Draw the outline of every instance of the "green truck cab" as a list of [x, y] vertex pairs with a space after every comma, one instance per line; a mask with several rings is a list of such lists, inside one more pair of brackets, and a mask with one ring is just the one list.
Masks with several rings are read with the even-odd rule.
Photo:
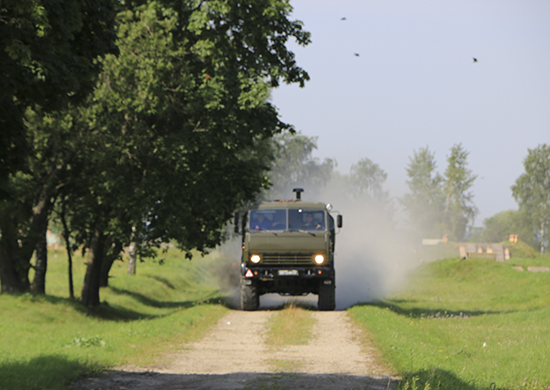
[[296, 188], [296, 199], [265, 201], [252, 204], [240, 219], [238, 214], [235, 219], [235, 231], [242, 230], [241, 293], [241, 309], [250, 311], [258, 309], [260, 295], [271, 293], [294, 296], [312, 294], [318, 294], [318, 310], [335, 310], [335, 281], [334, 258], [336, 228], [342, 228], [342, 216], [338, 214], [336, 222], [331, 215], [332, 206], [321, 203], [305, 202], [301, 200], [302, 189]]

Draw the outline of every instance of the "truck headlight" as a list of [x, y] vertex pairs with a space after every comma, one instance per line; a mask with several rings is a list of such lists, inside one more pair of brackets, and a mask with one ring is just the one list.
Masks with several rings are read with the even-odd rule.
[[320, 265], [321, 264], [324, 262], [324, 256], [319, 254], [320, 255], [316, 255], [314, 259], [316, 264]]
[[251, 254], [250, 261], [254, 263], [259, 263], [261, 259], [260, 255], [254, 254], [252, 256]]

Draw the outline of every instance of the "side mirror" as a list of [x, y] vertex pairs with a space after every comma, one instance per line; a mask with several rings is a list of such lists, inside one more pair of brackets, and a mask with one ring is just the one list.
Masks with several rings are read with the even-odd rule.
[[237, 211], [234, 216], [234, 231], [235, 233], [239, 233], [239, 214]]
[[342, 228], [343, 224], [343, 216], [339, 214], [337, 217], [337, 226], [338, 228]]

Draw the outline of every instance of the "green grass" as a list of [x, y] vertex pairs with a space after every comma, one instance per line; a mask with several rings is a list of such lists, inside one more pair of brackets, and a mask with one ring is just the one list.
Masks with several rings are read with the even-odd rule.
[[266, 344], [273, 347], [289, 345], [304, 345], [308, 343], [312, 336], [312, 327], [315, 321], [312, 316], [312, 312], [298, 306], [292, 303], [285, 305], [283, 310], [278, 311], [272, 316], [268, 325], [268, 332], [266, 338]]
[[547, 265], [549, 261], [548, 256], [541, 256], [537, 250], [530, 246], [520, 241], [517, 243], [512, 243], [504, 242], [502, 243], [509, 247], [511, 258], [510, 260], [513, 261], [516, 259], [521, 259], [518, 261], [522, 261], [528, 259], [531, 264], [533, 259], [540, 261], [546, 262]]
[[[137, 276], [126, 276], [126, 263], [116, 262], [111, 272], [110, 287], [101, 290], [102, 305], [94, 309], [87, 309], [68, 298], [67, 264], [66, 257], [60, 253], [50, 253], [46, 285], [47, 296], [35, 296], [28, 294], [16, 296], [0, 295], [0, 310], [2, 317], [0, 324], [0, 387], [13, 390], [54, 389], [67, 389], [68, 384], [79, 377], [107, 368], [120, 365], [145, 365], [162, 360], [166, 354], [181, 344], [198, 338], [223, 315], [227, 312], [215, 284], [213, 275], [208, 270], [216, 267], [215, 260], [197, 257], [189, 263], [176, 249], [164, 254], [163, 265], [152, 261], [138, 264]], [[75, 261], [75, 293], [79, 295], [85, 267], [83, 258], [77, 257]]]
[[355, 306], [349, 310], [350, 314], [359, 324], [368, 328], [385, 358], [404, 379], [400, 385], [401, 389], [420, 389], [431, 388], [476, 390], [493, 388], [508, 389], [550, 389], [550, 273], [517, 272], [511, 266], [550, 265], [550, 259], [545, 257], [522, 259], [514, 258], [508, 262], [500, 263], [491, 260], [475, 259], [463, 260], [449, 259], [424, 265], [412, 272], [404, 292], [379, 302]]
[[[312, 339], [312, 328], [315, 322], [310, 308], [296, 305], [293, 301], [284, 305], [282, 309], [276, 312], [271, 318], [267, 326], [268, 330], [265, 342], [272, 350], [276, 350], [285, 346], [292, 345], [306, 345]], [[294, 372], [299, 371], [304, 364], [295, 360], [275, 359], [270, 359], [269, 363], [274, 372]]]
[[[288, 345], [307, 345], [313, 336], [312, 332], [315, 321], [312, 315], [311, 308], [307, 306], [298, 305], [293, 302], [285, 304], [281, 309], [277, 311], [271, 316], [267, 325], [267, 332], [265, 342], [273, 352]], [[273, 372], [295, 372], [302, 369], [304, 363], [295, 360], [279, 359], [269, 359], [268, 362]]]

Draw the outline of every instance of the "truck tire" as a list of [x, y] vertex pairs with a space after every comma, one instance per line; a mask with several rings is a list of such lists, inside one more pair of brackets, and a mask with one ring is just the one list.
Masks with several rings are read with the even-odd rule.
[[319, 289], [318, 306], [318, 310], [323, 311], [331, 311], [335, 309], [335, 286], [333, 281], [331, 284], [324, 284], [324, 282], [321, 282]]
[[259, 305], [259, 297], [256, 285], [255, 284], [247, 285], [241, 284], [241, 309], [247, 311], [254, 311], [258, 309]]

